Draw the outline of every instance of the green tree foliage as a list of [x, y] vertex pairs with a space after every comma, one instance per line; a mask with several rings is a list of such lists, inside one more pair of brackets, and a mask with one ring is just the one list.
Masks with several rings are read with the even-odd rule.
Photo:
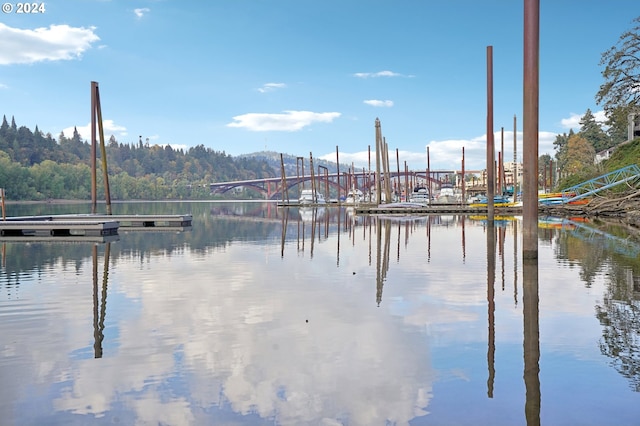
[[567, 143], [567, 154], [568, 158], [566, 161], [566, 169], [571, 174], [576, 174], [585, 170], [594, 170], [595, 149], [591, 143], [579, 134], [570, 137]]
[[596, 153], [604, 150], [612, 146], [610, 139], [602, 129], [601, 125], [596, 121], [594, 116], [590, 109], [587, 110], [581, 119], [580, 122], [581, 127], [579, 131], [579, 135], [590, 143], [594, 148]]
[[553, 143], [555, 151], [556, 163], [559, 170], [563, 172], [565, 165], [565, 161], [568, 159], [567, 154], [567, 144], [570, 137], [574, 135], [573, 129], [570, 129], [569, 134], [565, 133], [556, 135], [556, 139]]
[[625, 108], [631, 106], [638, 112], [640, 97], [640, 90], [638, 90], [640, 83], [640, 16], [633, 20], [633, 28], [623, 33], [617, 43], [601, 55], [600, 65], [605, 67], [601, 74], [605, 80], [596, 95], [596, 102], [602, 105], [609, 118], [616, 108]]
[[634, 107], [627, 106], [625, 107], [615, 107], [608, 112], [606, 122], [604, 123], [607, 128], [606, 132], [610, 140], [611, 146], [616, 146], [621, 143], [626, 142], [628, 138], [628, 117]]
[[565, 188], [579, 183], [597, 176], [597, 169], [594, 163], [595, 155], [595, 149], [586, 139], [579, 134], [575, 134], [568, 138], [565, 156], [562, 160], [564, 165], [562, 174], [556, 186], [558, 188]]
[[[146, 144], [121, 144], [112, 136], [106, 146], [112, 199], [166, 199], [209, 198], [208, 184], [220, 181], [255, 179], [277, 176], [275, 170], [263, 160], [248, 157], [234, 158], [224, 153], [199, 145], [186, 151]], [[61, 133], [57, 141], [49, 135], [44, 135], [38, 128], [33, 132], [25, 127], [18, 127], [12, 117], [11, 125], [4, 115], [0, 128], [0, 187], [5, 188], [8, 199], [21, 200], [35, 200], [52, 198], [73, 199], [89, 199], [91, 182], [90, 164], [91, 160], [91, 148], [75, 128], [71, 139]], [[102, 173], [98, 172], [98, 195], [103, 197]]]

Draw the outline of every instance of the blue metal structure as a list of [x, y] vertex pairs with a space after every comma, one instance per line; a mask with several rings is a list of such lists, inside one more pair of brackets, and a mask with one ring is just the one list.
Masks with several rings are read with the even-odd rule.
[[579, 184], [562, 190], [562, 202], [567, 203], [578, 200], [626, 182], [632, 182], [640, 179], [640, 166], [633, 164]]

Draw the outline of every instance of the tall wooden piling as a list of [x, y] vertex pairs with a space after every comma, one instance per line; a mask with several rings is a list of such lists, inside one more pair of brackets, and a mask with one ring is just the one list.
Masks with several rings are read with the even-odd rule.
[[433, 196], [432, 191], [432, 187], [430, 173], [430, 155], [429, 148], [427, 145], [427, 167], [426, 174], [428, 193], [428, 199], [429, 199], [428, 203], [430, 206]]
[[399, 151], [397, 147], [396, 149], [396, 156], [397, 170], [397, 174], [398, 190], [401, 194], [401, 188], [400, 168], [399, 155]]
[[383, 137], [383, 156], [384, 162], [383, 166], [384, 174], [384, 179], [385, 201], [387, 203], [392, 203], [391, 197], [391, 193], [390, 170], [390, 166], [388, 149], [388, 145], [386, 142], [386, 138]]
[[96, 124], [98, 127], [100, 141], [101, 153], [101, 157], [107, 214], [111, 215], [111, 201], [108, 174], [105, 140], [99, 92], [98, 83], [92, 80], [91, 85], [91, 184], [92, 206], [92, 213], [96, 214], [97, 196], [97, 168], [96, 163], [97, 151]]
[[338, 145], [336, 145], [336, 158], [337, 174], [336, 172], [337, 180], [337, 198], [339, 202], [340, 200], [341, 192], [340, 177], [339, 152]]
[[2, 219], [5, 220], [6, 220], [5, 200], [5, 192], [4, 188], [0, 188], [0, 198], [2, 214]]
[[312, 197], [314, 203], [318, 202], [317, 201], [317, 190], [316, 186], [314, 170], [313, 163], [313, 159], [312, 152], [310, 152], [310, 156], [309, 160], [310, 164], [309, 168], [310, 168], [311, 183]]
[[523, 245], [523, 259], [538, 259], [538, 243], [537, 239], [538, 223], [538, 153], [539, 73], [539, 0], [524, 0], [524, 41], [523, 112]]
[[517, 199], [518, 189], [518, 174], [517, 151], [517, 133], [516, 120], [516, 116], [514, 113], [513, 128], [513, 167], [512, 171], [513, 175], [513, 193], [514, 201], [518, 200]]
[[286, 178], [286, 174], [283, 157], [283, 156], [282, 152], [280, 155], [281, 169], [281, 185], [282, 201], [284, 204], [285, 200], [285, 195], [286, 197], [286, 201], [287, 203], [291, 200], [289, 200], [289, 196]]
[[296, 166], [297, 180], [298, 194], [298, 198], [299, 198], [301, 194], [301, 190], [304, 190], [305, 186], [304, 181], [304, 157], [296, 157]]
[[462, 148], [462, 152], [461, 171], [462, 176], [461, 183], [461, 203], [464, 204], [466, 203], [466, 191], [465, 170], [465, 151], [463, 146]]
[[376, 192], [376, 202], [378, 205], [381, 204], [382, 197], [381, 180], [381, 160], [382, 140], [381, 133], [380, 122], [378, 118], [376, 118], [375, 123], [375, 137], [376, 149], [375, 147], [376, 161], [375, 186]]
[[493, 222], [494, 218], [494, 214], [495, 178], [494, 174], [495, 166], [495, 152], [493, 128], [493, 51], [492, 46], [487, 46], [486, 52], [487, 60], [487, 107], [486, 136], [487, 140], [486, 155], [486, 161], [487, 177], [486, 181], [487, 195], [487, 199], [488, 221]]

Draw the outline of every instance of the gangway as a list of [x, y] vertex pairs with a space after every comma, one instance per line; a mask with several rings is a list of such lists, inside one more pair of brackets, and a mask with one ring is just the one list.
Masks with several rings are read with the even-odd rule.
[[640, 179], [640, 166], [633, 164], [576, 185], [565, 189], [561, 191], [562, 202], [567, 203], [581, 199], [618, 185], [624, 183]]

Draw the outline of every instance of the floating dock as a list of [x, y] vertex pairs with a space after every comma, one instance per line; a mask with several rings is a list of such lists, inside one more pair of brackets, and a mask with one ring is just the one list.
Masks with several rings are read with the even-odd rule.
[[[389, 214], [406, 215], [463, 214], [488, 214], [488, 207], [472, 207], [467, 205], [453, 204], [434, 204], [427, 206], [405, 206], [390, 204], [382, 204], [378, 206], [356, 206], [355, 209], [356, 214], [369, 214], [373, 215], [378, 214], [391, 215]], [[522, 206], [494, 206], [494, 213], [501, 215], [517, 215], [522, 214]]]
[[33, 243], [51, 243], [49, 242], [68, 244], [84, 243], [101, 244], [115, 242], [120, 240], [120, 236], [118, 233], [113, 235], [96, 236], [72, 235], [63, 237], [59, 236], [41, 235], [23, 236], [25, 235], [17, 236], [0, 236], [0, 243], [22, 243], [26, 242]]
[[116, 220], [121, 228], [126, 228], [129, 230], [147, 228], [160, 228], [159, 230], [166, 228], [189, 227], [192, 225], [192, 215], [188, 214], [182, 215], [100, 215], [91, 214], [87, 215], [60, 215], [54, 217], [64, 220], [83, 220], [88, 219], [101, 221], [104, 220]]
[[191, 228], [193, 215], [111, 215], [80, 214], [76, 215], [61, 215], [10, 217], [0, 221], [0, 240], [7, 241], [44, 239], [48, 241], [53, 240], [83, 237], [101, 237], [117, 235], [120, 227], [129, 231], [145, 231], [149, 230], [162, 231], [183, 231]]
[[0, 237], [67, 237], [90, 236], [98, 236], [117, 235], [119, 225], [117, 221], [81, 220], [74, 220], [70, 221], [62, 220], [25, 220], [8, 220], [0, 221]]
[[[393, 203], [376, 205], [371, 203], [357, 203], [359, 204], [348, 203], [307, 204], [303, 205], [294, 202], [288, 203], [284, 203], [279, 202], [278, 207], [307, 207], [311, 208], [330, 207], [345, 207], [353, 209], [356, 214], [367, 214], [374, 215], [379, 214], [390, 215], [394, 214], [398, 215], [459, 214], [487, 214], [488, 210], [487, 206], [473, 206], [465, 204], [453, 204], [433, 203], [429, 205], [424, 205], [416, 203]], [[499, 206], [494, 206], [494, 214], [509, 215], [517, 215], [522, 214], [522, 206]]]

